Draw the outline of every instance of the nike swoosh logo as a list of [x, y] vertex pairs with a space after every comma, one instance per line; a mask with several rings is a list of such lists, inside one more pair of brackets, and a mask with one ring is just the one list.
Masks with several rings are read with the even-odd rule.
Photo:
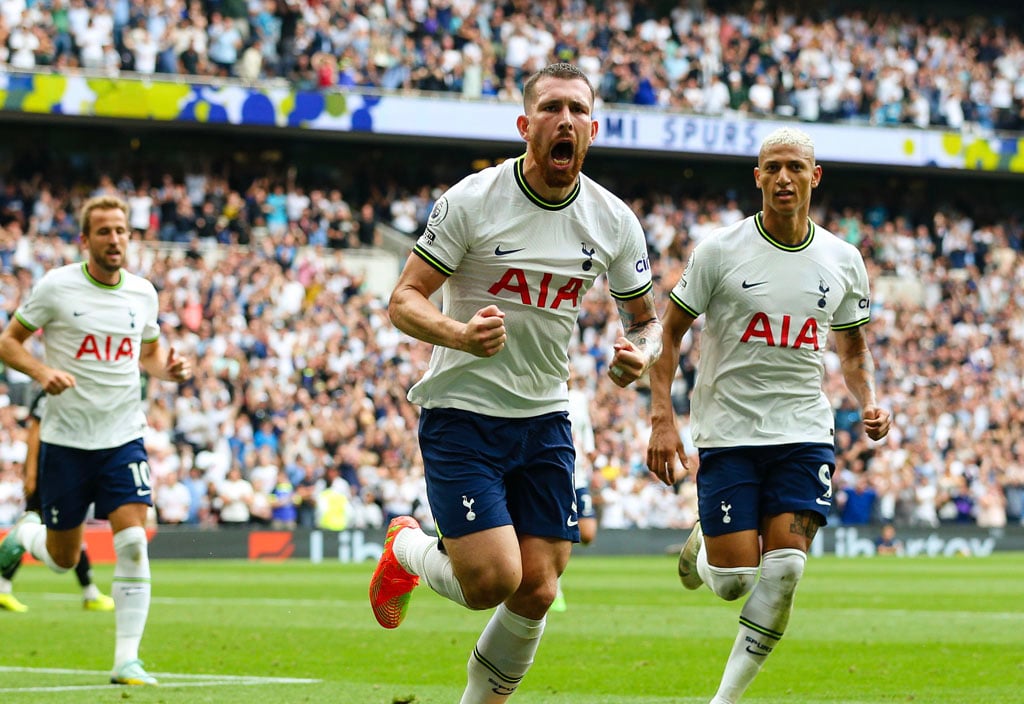
[[566, 525], [569, 527], [576, 527], [578, 524], [578, 519], [575, 518], [570, 516], [566, 521]]
[[86, 314], [88, 312], [83, 312], [73, 311], [73, 316], [76, 317], [82, 316]]
[[751, 654], [757, 656], [762, 657], [766, 657], [768, 653], [760, 652], [751, 649], [750, 646], [746, 646], [746, 651]]
[[831, 501], [825, 500], [820, 498], [816, 498], [815, 501], [820, 505], [827, 506], [831, 506]]
[[151, 494], [151, 490], [146, 490], [138, 489], [137, 491], [137, 495], [140, 496], [147, 496]]
[[512, 249], [508, 250], [502, 250], [500, 245], [496, 245], [494, 252], [495, 256], [504, 256], [510, 254], [516, 253], [524, 250], [525, 248]]
[[765, 281], [749, 283], [745, 280], [742, 283], [742, 288], [747, 289], [759, 286], [768, 283]]

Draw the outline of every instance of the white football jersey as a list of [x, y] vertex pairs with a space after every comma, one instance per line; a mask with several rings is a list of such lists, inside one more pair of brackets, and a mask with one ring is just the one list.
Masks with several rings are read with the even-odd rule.
[[99, 283], [88, 274], [85, 263], [76, 263], [49, 270], [32, 290], [28, 299], [15, 313], [18, 320], [31, 331], [43, 328], [46, 365], [74, 374], [77, 385], [47, 399], [41, 422], [40, 435], [43, 442], [82, 449], [103, 449], [117, 447], [142, 436], [147, 421], [142, 407], [139, 362], [142, 343], [159, 340], [157, 292], [149, 281], [122, 269], [120, 284], [109, 286]]
[[573, 192], [560, 203], [547, 202], [531, 189], [523, 176], [523, 156], [464, 178], [436, 202], [425, 229], [412, 251], [448, 278], [442, 288], [442, 310], [448, 316], [465, 323], [480, 309], [495, 303], [505, 314], [507, 346], [494, 357], [483, 358], [442, 346], [434, 347], [429, 369], [408, 394], [410, 401], [424, 407], [452, 407], [498, 417], [529, 417], [567, 409], [568, 348], [583, 297], [599, 275], [606, 273], [611, 296], [624, 301], [650, 293], [652, 283], [645, 237], [637, 217], [622, 200], [581, 174]]
[[692, 430], [695, 444], [701, 448], [810, 442], [834, 443], [833, 410], [823, 391], [824, 357], [829, 329], [842, 330], [864, 325], [870, 319], [869, 284], [864, 261], [856, 248], [810, 221], [807, 239], [794, 247], [779, 243], [765, 230], [760, 213], [714, 232], [695, 246], [682, 277], [670, 293], [671, 300], [693, 317], [705, 314], [692, 407]]

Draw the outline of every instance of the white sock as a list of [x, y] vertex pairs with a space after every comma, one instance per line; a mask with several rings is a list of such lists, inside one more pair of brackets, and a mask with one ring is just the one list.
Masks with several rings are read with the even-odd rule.
[[513, 613], [502, 603], [496, 609], [480, 637], [467, 665], [468, 683], [459, 704], [503, 704], [515, 691], [531, 665], [545, 627], [545, 619], [533, 620]]
[[151, 597], [151, 577], [148, 556], [148, 547], [144, 528], [138, 526], [125, 529], [115, 534], [113, 539], [116, 557], [116, 562], [112, 584], [112, 594], [115, 604], [116, 638], [114, 668], [118, 669], [124, 662], [138, 658], [138, 652], [148, 615]]
[[426, 535], [421, 529], [407, 528], [400, 531], [395, 538], [393, 549], [400, 564], [411, 573], [422, 577], [429, 587], [439, 594], [463, 606], [467, 605], [462, 589], [455, 575], [449, 556], [437, 549], [437, 539]]
[[58, 574], [66, 573], [70, 568], [62, 567], [55, 562], [46, 547], [47, 531], [45, 525], [33, 523], [25, 523], [19, 528], [18, 537], [23, 547], [34, 557], [45, 564], [54, 572]]
[[0, 577], [0, 594], [11, 594], [13, 591], [12, 582], [6, 578]]
[[759, 672], [763, 664], [783, 635], [791, 613], [796, 587], [805, 566], [806, 556], [802, 551], [795, 549], [780, 549], [765, 553], [762, 559], [761, 574], [756, 586], [741, 611], [739, 631], [724, 671], [721, 683], [712, 704], [735, 704]]
[[97, 586], [93, 583], [92, 583], [82, 588], [82, 593], [83, 599], [89, 601], [97, 599], [99, 595], [99, 591]]

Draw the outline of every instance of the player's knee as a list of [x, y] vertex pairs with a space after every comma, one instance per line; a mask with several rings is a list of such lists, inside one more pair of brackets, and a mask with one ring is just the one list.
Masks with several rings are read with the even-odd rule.
[[490, 570], [469, 578], [458, 577], [468, 607], [477, 610], [490, 609], [503, 602], [516, 591], [519, 586], [521, 575], [499, 570]]
[[46, 544], [46, 554], [44, 557], [44, 561], [51, 570], [58, 573], [63, 573], [75, 567], [80, 557], [80, 548], [76, 545], [65, 545], [63, 541], [53, 539], [48, 534]]
[[79, 554], [70, 552], [63, 552], [58, 550], [55, 554], [51, 553], [52, 562], [49, 566], [56, 572], [63, 573], [72, 569], [77, 565]]
[[762, 582], [771, 583], [779, 592], [790, 594], [794, 592], [803, 574], [807, 557], [803, 551], [791, 548], [771, 550], [765, 553], [762, 559], [761, 574], [760, 578]]
[[724, 600], [733, 601], [749, 593], [757, 581], [757, 567], [720, 568], [708, 564], [709, 579], [704, 580], [708, 587], [717, 595]]
[[118, 561], [124, 560], [130, 563], [139, 564], [147, 554], [147, 541], [144, 527], [134, 526], [119, 531], [114, 537], [114, 547]]

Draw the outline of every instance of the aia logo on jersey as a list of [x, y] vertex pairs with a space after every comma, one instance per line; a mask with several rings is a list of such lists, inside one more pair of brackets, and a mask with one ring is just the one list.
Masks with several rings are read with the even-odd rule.
[[134, 359], [134, 344], [132, 338], [128, 337], [121, 338], [119, 342], [115, 342], [115, 338], [108, 336], [97, 336], [89, 334], [84, 337], [76, 354], [76, 359], [86, 359], [105, 362], [117, 362], [123, 359]]
[[532, 287], [524, 270], [516, 268], [509, 268], [500, 279], [487, 290], [491, 294], [497, 296], [503, 291], [518, 295], [522, 304], [543, 308], [558, 309], [564, 302], [574, 308], [578, 307], [580, 295], [583, 289], [583, 280], [575, 277], [570, 277], [562, 283], [554, 282], [554, 274], [545, 273], [537, 287]]
[[765, 312], [758, 312], [753, 315], [740, 340], [745, 343], [759, 340], [768, 346], [798, 349], [802, 347], [809, 347], [815, 351], [819, 351], [818, 330], [818, 322], [813, 316], [800, 323], [796, 321], [789, 315], [783, 315], [773, 321]]

